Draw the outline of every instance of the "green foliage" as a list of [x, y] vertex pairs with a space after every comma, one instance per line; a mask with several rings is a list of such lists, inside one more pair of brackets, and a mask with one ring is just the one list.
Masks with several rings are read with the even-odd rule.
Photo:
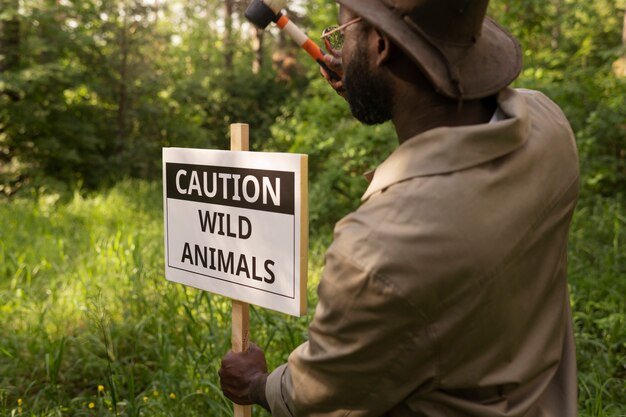
[[[191, 29], [182, 33], [173, 25], [182, 15], [166, 5], [147, 6], [141, 1], [117, 2], [82, 1], [52, 2], [26, 0], [19, 18], [22, 29], [19, 66], [0, 73], [0, 155], [7, 165], [0, 170], [1, 191], [9, 194], [25, 180], [52, 178], [90, 188], [111, 184], [124, 177], [159, 178], [161, 147], [173, 146], [227, 148], [228, 123], [243, 121], [249, 123], [260, 137], [266, 137], [279, 107], [293, 85], [278, 82], [267, 66], [258, 75], [251, 72], [251, 49], [240, 38], [233, 68], [224, 69], [220, 49], [211, 44], [219, 39], [217, 26], [207, 31], [206, 17], [188, 17], [181, 25]], [[198, 12], [200, 5], [187, 4], [189, 13]]]
[[[215, 0], [201, 0], [167, 3], [77, 1], [57, 2], [25, 0], [20, 9], [7, 7], [0, 21], [20, 23], [19, 61], [16, 66], [0, 73], [0, 160], [0, 188], [9, 195], [25, 181], [43, 184], [51, 178], [91, 188], [113, 183], [123, 177], [158, 178], [160, 174], [160, 153], [163, 146], [228, 148], [228, 123], [245, 121], [251, 125], [253, 149], [306, 151], [313, 158], [312, 189], [332, 190], [340, 196], [337, 206], [315, 209], [313, 219], [328, 225], [356, 204], [364, 186], [357, 178], [361, 169], [374, 166], [391, 148], [392, 132], [388, 126], [371, 130], [354, 124], [343, 102], [320, 80], [316, 66], [304, 52], [292, 46], [274, 31], [268, 31], [264, 40], [264, 65], [258, 75], [251, 72], [253, 58], [250, 34], [243, 24], [241, 12], [246, 3], [237, 6], [233, 20], [233, 68], [224, 67], [223, 3]], [[612, 63], [621, 55], [622, 5], [612, 1], [580, 2], [572, 0], [513, 2], [492, 1], [489, 12], [520, 39], [524, 50], [525, 67], [516, 85], [543, 90], [562, 106], [578, 136], [584, 172], [585, 192], [612, 195], [626, 187], [625, 147], [623, 139], [626, 108], [623, 104], [624, 81], [612, 72]], [[323, 27], [336, 23], [337, 5], [331, 0], [312, 0], [293, 5], [290, 15], [316, 39]], [[281, 78], [281, 68], [269, 65], [270, 57], [276, 50], [294, 56], [306, 73]], [[357, 167], [354, 162], [360, 153], [371, 159]], [[349, 179], [343, 176], [343, 169], [349, 161]], [[323, 193], [315, 201], [331, 201]]]
[[[162, 143], [159, 133], [168, 122], [167, 105], [158, 95], [153, 76], [156, 63], [148, 59], [145, 49], [147, 33], [157, 28], [146, 21], [152, 11], [137, 3], [119, 10], [109, 2], [43, 2], [25, 1], [20, 21], [23, 30], [19, 67], [2, 74], [2, 90], [12, 93], [1, 95], [0, 118], [4, 127], [0, 143], [10, 158], [19, 161], [24, 174], [52, 177], [69, 182], [93, 186], [115, 179], [118, 173], [149, 175]], [[147, 150], [152, 150], [149, 160], [136, 160]], [[157, 32], [154, 42], [158, 46], [164, 35]], [[119, 17], [122, 12], [131, 19]]]
[[612, 68], [613, 63], [626, 52], [621, 42], [624, 12], [623, 4], [608, 0], [585, 2], [570, 0], [551, 0], [553, 1], [492, 2], [490, 10], [494, 17], [517, 36], [523, 47], [525, 64], [521, 77], [515, 84], [520, 87], [533, 88], [543, 91], [559, 104], [569, 119], [578, 141], [583, 179], [583, 192], [608, 196], [614, 195], [626, 189], [626, 144], [623, 139], [626, 134], [626, 106], [623, 98], [626, 93], [626, 79], [615, 74]]
[[[3, 330], [0, 336], [0, 389], [5, 401], [0, 398], [0, 415], [8, 415], [18, 408], [18, 399], [22, 399], [21, 409], [28, 415], [93, 415], [92, 402], [98, 415], [147, 416], [227, 416], [232, 414], [230, 402], [222, 397], [215, 380], [222, 356], [230, 347], [230, 303], [227, 299], [165, 281], [163, 274], [163, 245], [161, 184], [136, 182], [122, 182], [107, 193], [84, 197], [78, 194], [64, 198], [55, 193], [16, 199], [0, 204], [0, 321]], [[304, 340], [309, 317], [297, 319], [253, 307], [251, 317], [254, 341], [268, 350], [268, 362], [274, 367], [285, 361], [289, 352]], [[318, 246], [313, 252], [310, 304], [314, 305], [315, 284], [320, 268], [321, 250]]]
[[603, 99], [598, 101], [595, 108], [590, 112], [585, 121], [585, 125], [578, 133], [579, 152], [583, 157], [581, 162], [588, 192], [601, 195], [610, 195], [623, 192], [626, 188], [626, 145], [623, 140], [626, 135], [626, 106], [623, 99], [626, 95], [626, 79], [606, 78], [601, 84]]
[[581, 201], [572, 222], [569, 254], [570, 262], [569, 274], [577, 351], [580, 413], [585, 416], [620, 416], [626, 412], [623, 395], [626, 389], [626, 302], [624, 296], [626, 292], [626, 206], [623, 199], [611, 200], [595, 198]]

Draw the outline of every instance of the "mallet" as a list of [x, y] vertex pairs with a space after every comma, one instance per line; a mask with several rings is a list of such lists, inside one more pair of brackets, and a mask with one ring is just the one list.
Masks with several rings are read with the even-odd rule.
[[322, 50], [296, 25], [280, 12], [286, 6], [286, 0], [253, 0], [245, 12], [245, 17], [252, 23], [260, 29], [264, 29], [273, 21], [279, 28], [289, 34], [294, 41], [300, 46], [327, 72], [330, 78], [337, 81], [341, 79], [342, 74], [336, 72], [330, 69], [323, 60], [324, 54]]

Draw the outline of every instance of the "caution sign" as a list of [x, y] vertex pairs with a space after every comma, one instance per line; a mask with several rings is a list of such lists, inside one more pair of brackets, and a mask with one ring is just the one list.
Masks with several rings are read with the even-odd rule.
[[259, 306], [298, 316], [306, 313], [306, 286], [308, 230], [307, 183], [307, 155], [172, 148], [164, 148], [163, 153], [163, 168], [166, 276], [168, 280], [191, 286]]

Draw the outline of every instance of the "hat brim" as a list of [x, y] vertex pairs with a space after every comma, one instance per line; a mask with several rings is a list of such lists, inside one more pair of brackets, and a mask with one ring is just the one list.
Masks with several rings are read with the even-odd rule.
[[456, 45], [435, 45], [425, 37], [413, 29], [401, 18], [379, 0], [336, 0], [341, 4], [363, 18], [389, 36], [417, 65], [440, 93], [451, 98], [474, 99], [487, 97], [497, 93], [509, 85], [520, 73], [522, 66], [522, 58], [521, 47], [515, 38], [490, 18], [485, 18], [481, 35], [474, 44], [468, 47], [460, 47]]

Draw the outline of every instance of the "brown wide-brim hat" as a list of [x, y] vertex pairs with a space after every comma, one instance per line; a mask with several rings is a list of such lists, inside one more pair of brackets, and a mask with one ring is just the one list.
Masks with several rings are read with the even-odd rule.
[[522, 69], [522, 57], [520, 45], [516, 39], [493, 20], [485, 16], [488, 0], [336, 0], [341, 4], [363, 18], [389, 36], [417, 65], [440, 93], [451, 98], [460, 99], [476, 99], [490, 96], [499, 92], [516, 79]]

